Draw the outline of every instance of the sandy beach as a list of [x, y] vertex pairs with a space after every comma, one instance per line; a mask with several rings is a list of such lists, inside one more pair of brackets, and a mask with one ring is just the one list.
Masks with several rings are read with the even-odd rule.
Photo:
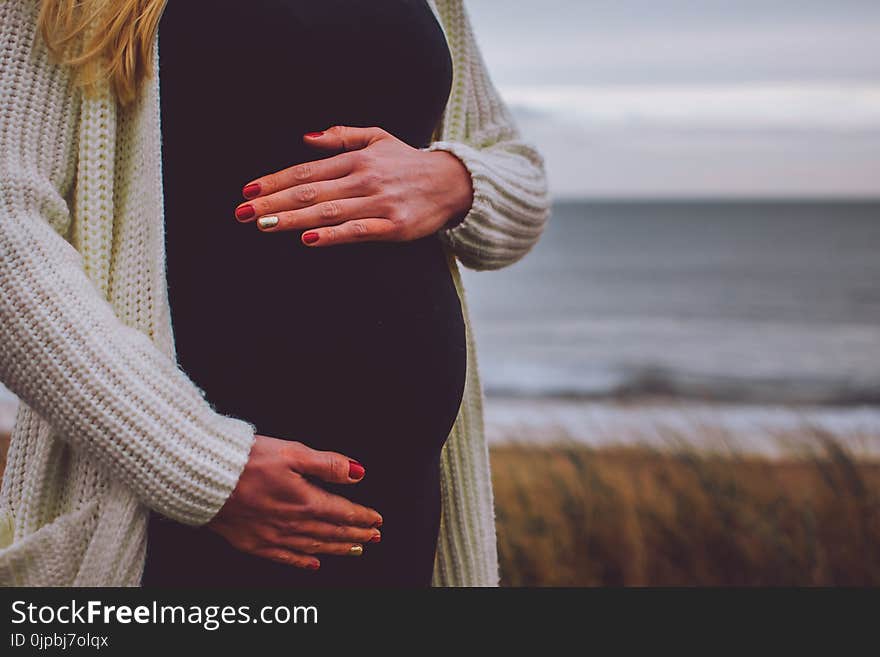
[[880, 458], [880, 408], [873, 406], [824, 406], [727, 403], [652, 397], [627, 400], [596, 400], [530, 397], [489, 397], [485, 401], [486, 431], [490, 445], [524, 444], [547, 445], [562, 441], [595, 448], [618, 446], [648, 446], [658, 448], [675, 448], [686, 445], [705, 452], [728, 452], [768, 457], [788, 456], [810, 446], [812, 436], [818, 433], [833, 437], [859, 458]]

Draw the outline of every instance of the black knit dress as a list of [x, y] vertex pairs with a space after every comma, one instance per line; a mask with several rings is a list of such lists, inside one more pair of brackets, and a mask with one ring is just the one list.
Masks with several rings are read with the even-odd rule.
[[302, 134], [335, 125], [378, 126], [415, 147], [426, 147], [442, 114], [451, 88], [452, 62], [443, 31], [425, 0], [170, 0], [159, 25], [160, 79], [168, 282], [178, 361], [218, 411], [254, 422], [260, 434], [302, 442], [315, 448], [339, 451], [363, 463], [368, 474], [358, 485], [325, 487], [383, 514], [382, 543], [367, 545], [360, 558], [319, 555], [321, 569], [311, 572], [241, 553], [208, 529], [183, 526], [154, 514], [150, 522], [144, 586], [427, 586], [430, 582], [439, 525], [439, 454], [459, 410], [465, 381], [465, 329], [459, 301], [438, 237], [400, 243], [367, 243], [313, 249], [300, 243], [300, 232], [261, 233], [253, 223], [241, 224], [232, 216], [246, 181], [296, 164], [329, 156], [303, 145]]

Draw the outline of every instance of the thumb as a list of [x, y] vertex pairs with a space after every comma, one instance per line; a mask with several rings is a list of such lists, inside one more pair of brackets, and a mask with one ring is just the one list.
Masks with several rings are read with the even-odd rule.
[[391, 136], [384, 129], [376, 127], [357, 127], [337, 125], [323, 131], [308, 133], [303, 136], [307, 145], [322, 149], [342, 151], [349, 151], [362, 149], [379, 140]]
[[359, 482], [365, 476], [365, 469], [359, 462], [336, 452], [315, 450], [301, 443], [292, 443], [289, 448], [292, 469], [301, 474], [317, 478], [330, 483], [348, 484]]

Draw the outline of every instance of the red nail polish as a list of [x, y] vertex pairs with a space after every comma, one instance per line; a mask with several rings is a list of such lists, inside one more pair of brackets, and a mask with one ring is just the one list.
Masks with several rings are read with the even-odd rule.
[[308, 232], [303, 235], [303, 240], [306, 244], [310, 244], [314, 243], [319, 240], [319, 235], [314, 232]]
[[306, 137], [314, 138], [322, 136], [324, 133], [324, 131], [319, 131], [315, 132], [310, 132], [305, 134]]
[[381, 542], [381, 535], [377, 535], [373, 537], [372, 537], [369, 542], [372, 543], [377, 543]]
[[318, 562], [312, 562], [307, 565], [307, 569], [315, 570], [319, 569], [320, 565]]
[[379, 528], [381, 527], [383, 523], [382, 518], [373, 525], [373, 528]]
[[353, 460], [349, 460], [349, 477], [352, 479], [360, 479], [364, 476], [365, 472], [365, 468], [358, 462]]
[[252, 205], [248, 204], [238, 207], [235, 212], [235, 215], [238, 220], [243, 221], [253, 218], [256, 214], [255, 210]]
[[251, 199], [259, 195], [261, 191], [261, 185], [257, 183], [253, 183], [245, 186], [242, 191], [243, 196], [247, 199]]

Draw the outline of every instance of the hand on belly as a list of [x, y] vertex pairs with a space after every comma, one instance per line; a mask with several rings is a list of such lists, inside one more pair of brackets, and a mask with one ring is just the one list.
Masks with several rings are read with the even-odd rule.
[[255, 221], [262, 232], [298, 230], [305, 231], [301, 238], [304, 244], [315, 247], [370, 241], [411, 241], [432, 235], [445, 226], [454, 224], [463, 218], [473, 204], [473, 190], [469, 171], [457, 157], [446, 151], [426, 151], [415, 148], [378, 127], [363, 128], [344, 126], [334, 126], [323, 132], [304, 135], [307, 145], [338, 154], [328, 158], [299, 164], [254, 180], [244, 186], [242, 192], [249, 201], [240, 205], [235, 212], [236, 219], [243, 222]]
[[[289, 242], [268, 240], [275, 248], [266, 253], [253, 242], [223, 242], [228, 250], [193, 267], [199, 282], [174, 296], [177, 343], [186, 371], [230, 414], [248, 418], [262, 426], [261, 431], [287, 437], [310, 436], [309, 443], [360, 454], [384, 483], [398, 481], [388, 469], [406, 457], [417, 473], [436, 466], [440, 450], [457, 415], [463, 393], [466, 365], [465, 327], [458, 294], [439, 240], [426, 238], [467, 211], [472, 200], [469, 173], [451, 153], [418, 151], [381, 129], [335, 126], [318, 137], [305, 137], [312, 145], [345, 152], [265, 176], [244, 187], [248, 201], [235, 213], [241, 222], [275, 215], [277, 221], [258, 226], [262, 232], [303, 230], [302, 245], [323, 247], [356, 242], [397, 242], [327, 250], [289, 249]], [[258, 436], [235, 491], [208, 526], [238, 550], [301, 568], [319, 568], [317, 554], [357, 555], [365, 543], [378, 540], [379, 513], [316, 485], [308, 477], [334, 484], [356, 484], [364, 474], [358, 463], [351, 478], [348, 458], [335, 452], [320, 452], [296, 442]], [[271, 382], [261, 394], [253, 395], [253, 380]], [[369, 492], [360, 486], [351, 497]], [[216, 289], [209, 304], [204, 297]], [[399, 479], [402, 489], [412, 482]], [[229, 267], [235, 260], [247, 266]], [[388, 399], [396, 402], [389, 413]]]
[[313, 555], [320, 554], [359, 556], [363, 551], [363, 543], [379, 541], [382, 518], [376, 511], [329, 492], [309, 481], [310, 476], [333, 484], [356, 484], [364, 477], [364, 469], [360, 464], [338, 453], [314, 450], [300, 443], [258, 435], [237, 486], [220, 511], [206, 526], [221, 535], [234, 547], [244, 552], [300, 568], [317, 569], [321, 562]]

